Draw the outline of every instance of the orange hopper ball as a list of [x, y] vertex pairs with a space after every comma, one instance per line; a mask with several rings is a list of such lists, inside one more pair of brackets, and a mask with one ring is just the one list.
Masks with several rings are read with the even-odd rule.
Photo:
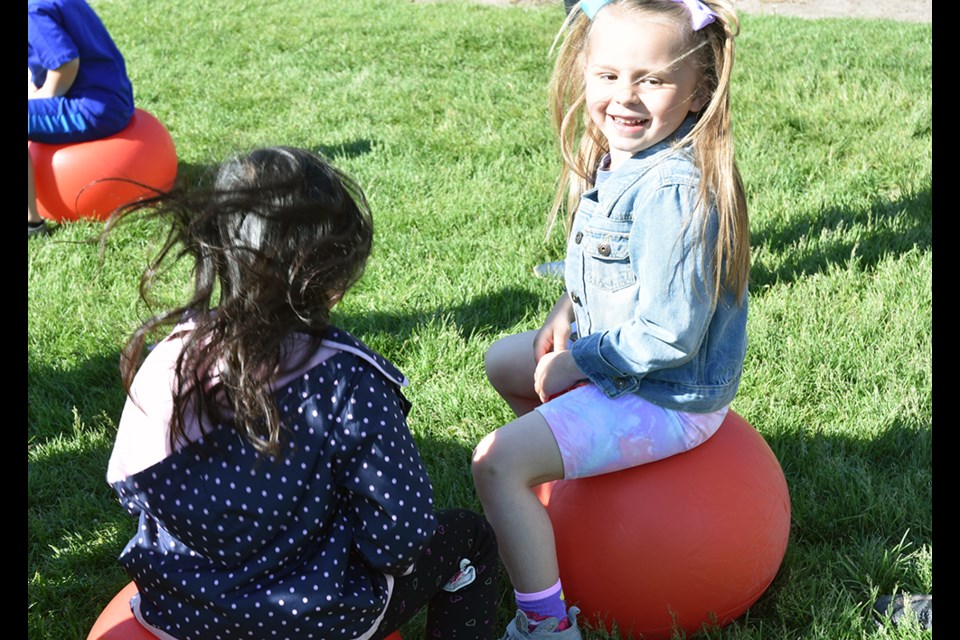
[[[130, 582], [113, 598], [98, 618], [87, 636], [87, 640], [156, 640], [156, 636], [140, 624], [134, 616], [130, 607], [130, 600], [138, 591], [135, 583]], [[403, 640], [400, 632], [396, 631], [387, 636], [385, 640]]]
[[88, 635], [86, 640], [157, 640], [155, 636], [139, 623], [134, 616], [130, 607], [130, 600], [138, 591], [135, 583], [130, 582], [111, 600], [94, 624]]
[[[177, 157], [173, 140], [164, 125], [150, 113], [137, 108], [129, 125], [114, 135], [92, 141], [68, 144], [46, 144], [30, 141], [28, 147], [34, 168], [38, 212], [44, 218], [58, 222], [73, 221], [80, 219], [104, 220], [118, 207], [154, 193], [153, 189], [168, 190], [174, 185], [177, 173]], [[113, 180], [96, 181], [109, 178], [120, 178], [141, 184]]]
[[553, 522], [561, 578], [567, 604], [580, 606], [583, 618], [612, 632], [615, 625], [622, 637], [642, 637], [646, 640], [669, 639], [674, 627], [692, 635], [705, 624], [724, 626], [743, 614], [766, 591], [778, 572], [786, 551], [790, 528], [790, 500], [786, 481], [778, 460], [761, 435], [740, 416], [731, 410], [718, 430], [708, 441], [685, 453], [655, 462], [600, 476], [547, 483], [534, 488]]

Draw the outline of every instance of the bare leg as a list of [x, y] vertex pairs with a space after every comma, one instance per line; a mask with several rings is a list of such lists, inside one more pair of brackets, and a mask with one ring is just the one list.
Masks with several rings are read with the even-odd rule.
[[535, 484], [563, 478], [563, 463], [557, 443], [544, 418], [537, 412], [531, 411], [485, 437], [475, 449], [472, 468], [475, 486], [487, 518], [495, 530], [501, 556], [515, 590], [529, 593], [545, 590], [557, 582], [559, 574], [553, 529], [547, 512], [531, 489]]
[[534, 388], [534, 373], [536, 366], [533, 343], [537, 331], [528, 331], [523, 333], [506, 336], [494, 343], [487, 351], [485, 357], [485, 368], [488, 379], [493, 387], [505, 400], [517, 416], [525, 415], [541, 404]]
[[28, 223], [37, 223], [43, 220], [38, 212], [36, 198], [36, 189], [35, 184], [34, 171], [31, 157], [28, 148], [28, 170], [27, 174], [28, 184]]

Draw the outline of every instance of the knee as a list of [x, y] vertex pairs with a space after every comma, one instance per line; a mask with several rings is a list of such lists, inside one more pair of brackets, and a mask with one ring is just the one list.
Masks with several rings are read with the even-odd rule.
[[500, 342], [495, 342], [486, 350], [484, 357], [484, 369], [487, 378], [493, 385], [499, 377], [497, 373], [501, 367]]
[[484, 367], [487, 379], [496, 390], [500, 391], [509, 386], [510, 377], [516, 375], [516, 371], [521, 362], [514, 341], [515, 335], [503, 338], [493, 343], [487, 350], [484, 357]]
[[489, 485], [498, 474], [497, 456], [494, 445], [495, 437], [495, 432], [486, 435], [474, 449], [471, 466], [471, 470], [474, 482], [478, 492], [482, 493], [484, 488]]

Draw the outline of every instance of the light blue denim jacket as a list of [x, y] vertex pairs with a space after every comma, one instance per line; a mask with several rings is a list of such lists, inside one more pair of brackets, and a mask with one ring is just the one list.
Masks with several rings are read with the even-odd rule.
[[[578, 336], [571, 349], [576, 364], [609, 398], [631, 392], [668, 409], [708, 413], [729, 404], [737, 392], [746, 350], [747, 299], [738, 304], [735, 295], [722, 293], [719, 303], [713, 300], [711, 260], [719, 225], [716, 208], [693, 210], [699, 179], [691, 149], [672, 150], [671, 143], [691, 128], [694, 120], [688, 119], [674, 136], [634, 155], [598, 186], [583, 194], [568, 239], [564, 275], [567, 292], [573, 303]], [[703, 241], [699, 241], [703, 214], [710, 216]]]

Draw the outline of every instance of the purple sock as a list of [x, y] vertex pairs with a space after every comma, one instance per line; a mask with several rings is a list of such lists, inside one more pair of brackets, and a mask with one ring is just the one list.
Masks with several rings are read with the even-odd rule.
[[518, 608], [525, 612], [533, 623], [551, 616], [563, 622], [566, 618], [566, 610], [560, 579], [554, 585], [545, 590], [533, 593], [523, 593], [515, 591], [515, 597]]

